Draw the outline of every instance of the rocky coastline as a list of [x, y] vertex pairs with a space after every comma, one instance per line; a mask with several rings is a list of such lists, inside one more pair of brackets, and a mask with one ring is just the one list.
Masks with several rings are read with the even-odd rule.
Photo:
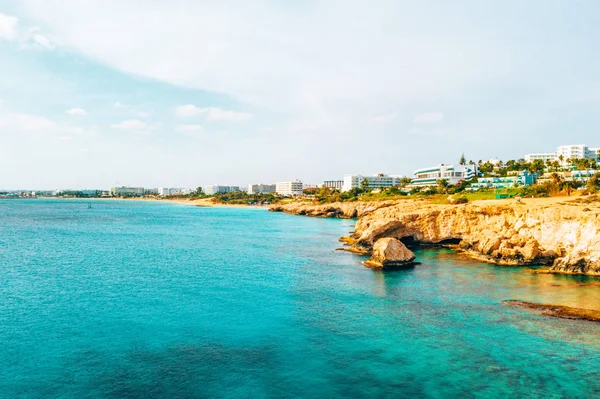
[[477, 260], [500, 265], [514, 266], [547, 265], [546, 271], [552, 273], [582, 274], [600, 276], [600, 197], [588, 196], [551, 201], [528, 199], [518, 203], [514, 200], [496, 201], [485, 201], [456, 205], [444, 205], [432, 204], [425, 200], [407, 200], [318, 204], [300, 202], [271, 206], [270, 211], [317, 217], [356, 218], [357, 222], [353, 234], [342, 239], [352, 252], [371, 254], [377, 241], [384, 238], [395, 238], [410, 248], [417, 245], [440, 246], [449, 246]]

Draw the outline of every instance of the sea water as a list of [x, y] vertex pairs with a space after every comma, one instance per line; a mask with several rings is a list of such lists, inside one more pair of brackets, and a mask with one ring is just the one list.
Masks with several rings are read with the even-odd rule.
[[502, 305], [503, 300], [513, 299], [590, 308], [600, 308], [600, 289], [591, 278], [532, 274], [521, 268], [499, 267], [469, 261], [447, 250], [416, 251], [420, 266], [395, 272], [374, 271], [361, 266], [364, 257], [338, 251], [338, 238], [353, 229], [353, 221], [298, 217], [256, 209], [203, 208], [167, 203], [132, 201], [94, 201], [91, 210], [85, 200], [1, 200], [0, 211], [0, 398], [351, 398], [448, 397], [487, 398], [527, 397], [542, 398], [587, 398], [600, 396], [600, 323], [549, 318], [532, 311]]

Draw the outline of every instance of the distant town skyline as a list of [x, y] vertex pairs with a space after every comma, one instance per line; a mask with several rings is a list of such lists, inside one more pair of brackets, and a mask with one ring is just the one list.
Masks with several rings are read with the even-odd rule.
[[150, 0], [142, 2], [107, 0], [0, 0], [0, 189], [66, 189], [107, 188], [115, 185], [192, 188], [213, 184], [243, 185], [298, 180], [316, 184], [352, 173], [411, 175], [415, 169], [446, 163], [457, 163], [462, 153], [473, 160], [522, 158], [525, 154], [548, 151], [565, 144], [598, 145], [600, 86], [597, 75], [600, 58], [596, 48], [600, 29], [595, 19], [600, 7], [596, 1], [462, 1], [456, 2], [379, 0], [376, 7], [364, 1], [241, 1], [203, 2]]

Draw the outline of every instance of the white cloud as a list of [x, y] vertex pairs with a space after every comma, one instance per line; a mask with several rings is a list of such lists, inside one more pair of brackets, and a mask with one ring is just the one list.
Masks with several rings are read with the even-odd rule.
[[441, 112], [435, 112], [431, 113], [424, 113], [416, 116], [414, 120], [415, 125], [416, 124], [434, 124], [440, 122], [444, 119], [444, 114]]
[[81, 108], [73, 108], [68, 110], [67, 109], [66, 113], [73, 116], [86, 116], [90, 114], [85, 110]]
[[50, 50], [54, 49], [55, 45], [45, 36], [40, 34], [34, 34], [31, 39], [34, 45], [34, 46]]
[[130, 106], [126, 104], [122, 103], [118, 101], [116, 102], [112, 105], [116, 108], [124, 109], [125, 108], [130, 108]]
[[0, 116], [0, 127], [4, 128], [7, 130], [15, 130], [39, 133], [56, 131], [57, 127], [57, 124], [51, 120], [41, 116], [28, 114], [9, 114], [7, 115]]
[[0, 13], [0, 38], [9, 41], [18, 41], [23, 49], [34, 48], [53, 49], [55, 46], [49, 38], [39, 33], [40, 28], [34, 27], [27, 29], [19, 29], [19, 18]]
[[110, 126], [114, 128], [126, 131], [144, 131], [151, 130], [155, 128], [155, 126], [149, 124], [139, 120], [135, 119], [133, 120], [125, 120], [119, 123]]
[[196, 106], [191, 104], [186, 104], [188, 105], [181, 105], [176, 107], [174, 112], [176, 116], [183, 117], [190, 117], [199, 115], [205, 112], [205, 109]]
[[6, 15], [7, 14], [0, 13], [0, 39], [3, 39], [11, 41], [16, 39], [18, 35], [18, 27], [19, 19], [15, 17]]
[[242, 121], [252, 119], [252, 114], [245, 112], [238, 112], [224, 109], [217, 107], [211, 107], [203, 108], [190, 104], [177, 106], [175, 109], [175, 115], [182, 117], [191, 117], [203, 114], [208, 121]]
[[[335, 2], [318, 0], [296, 7], [268, 6], [269, 2], [257, 4], [241, 0], [231, 0], [224, 2], [190, 2], [185, 13], [165, 2], [149, 1], [142, 9], [128, 2], [113, 0], [83, 2], [76, 0], [24, 0], [24, 10], [50, 30], [58, 41], [91, 58], [126, 72], [186, 87], [221, 93], [246, 103], [275, 110], [297, 111], [303, 114], [335, 110], [347, 115], [354, 115], [367, 104], [382, 107], [395, 103], [430, 99], [433, 95], [452, 93], [466, 83], [475, 84], [482, 78], [488, 79], [505, 75], [511, 58], [500, 40], [473, 36], [469, 29], [454, 29], [452, 35], [440, 34], [439, 25], [464, 27], [460, 17], [453, 14], [448, 22], [415, 3], [392, 0], [382, 0], [378, 7], [369, 7], [365, 2], [351, 1], [341, 7]], [[213, 119], [248, 119], [248, 115], [215, 114]], [[189, 107], [179, 111], [180, 116], [198, 116], [197, 108]], [[155, 29], [158, 23], [174, 27], [166, 31]], [[356, 30], [356, 21], [360, 21], [362, 29]], [[422, 21], [422, 26], [416, 27], [414, 21]], [[190, 47], [203, 50], [190, 52]]]
[[397, 114], [393, 113], [389, 113], [391, 114], [384, 114], [375, 116], [370, 118], [368, 121], [374, 124], [388, 124], [395, 120], [397, 118]]

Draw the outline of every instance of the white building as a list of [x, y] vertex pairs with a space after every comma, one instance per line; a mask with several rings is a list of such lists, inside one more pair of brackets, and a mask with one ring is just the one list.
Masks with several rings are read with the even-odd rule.
[[180, 195], [186, 195], [194, 191], [188, 188], [173, 188], [161, 187], [157, 189], [157, 194], [161, 196]]
[[284, 196], [297, 196], [302, 194], [303, 187], [303, 183], [299, 180], [283, 182], [276, 182], [276, 191], [279, 195]]
[[146, 190], [142, 187], [131, 187], [121, 186], [119, 187], [112, 187], [110, 190], [110, 195], [113, 196], [143, 196]]
[[[564, 145], [557, 148], [556, 154], [558, 159], [561, 159], [562, 155], [563, 162], [569, 159], [578, 159], [591, 158], [592, 154], [590, 153], [589, 148], [585, 145]], [[596, 158], [596, 154], [593, 154], [594, 159]]]
[[469, 180], [477, 176], [477, 167], [475, 164], [465, 165], [455, 165], [441, 164], [434, 167], [419, 169], [414, 172], [414, 176], [411, 182], [411, 186], [433, 186], [437, 185], [437, 181], [443, 179], [447, 181], [451, 185], [460, 184], [462, 181]]
[[249, 184], [247, 187], [247, 193], [250, 194], [274, 193], [276, 192], [276, 184]]
[[524, 158], [526, 162], [532, 162], [537, 159], [541, 160], [545, 163], [548, 161], [553, 161], [557, 160], [557, 154], [555, 153], [532, 153], [530, 154], [526, 154]]
[[323, 185], [328, 188], [339, 190], [342, 190], [344, 184], [344, 180], [330, 180], [328, 181], [324, 181], [324, 183]]
[[398, 186], [401, 184], [401, 179], [405, 176], [391, 175], [379, 174], [372, 176], [366, 176], [358, 174], [349, 174], [344, 176], [342, 191], [346, 192], [351, 190], [355, 188], [361, 188], [364, 180], [367, 179], [367, 184], [369, 189], [385, 188], [389, 187]]
[[204, 193], [208, 195], [221, 194], [222, 194], [233, 192], [239, 192], [240, 190], [239, 186], [232, 186], [212, 185], [208, 185], [204, 187]]
[[600, 148], [590, 148], [586, 145], [582, 144], [576, 145], [565, 145], [557, 147], [556, 153], [534, 153], [525, 155], [525, 160], [528, 162], [532, 162], [537, 159], [544, 161], [542, 162], [561, 160], [562, 166], [568, 166], [567, 160], [572, 159], [587, 159], [600, 160]]

